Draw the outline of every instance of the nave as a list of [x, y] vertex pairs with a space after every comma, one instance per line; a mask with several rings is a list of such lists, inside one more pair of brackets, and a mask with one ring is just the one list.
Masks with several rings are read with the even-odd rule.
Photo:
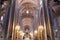
[[60, 40], [60, 0], [1, 0], [0, 3], [1, 3], [0, 8], [0, 40]]

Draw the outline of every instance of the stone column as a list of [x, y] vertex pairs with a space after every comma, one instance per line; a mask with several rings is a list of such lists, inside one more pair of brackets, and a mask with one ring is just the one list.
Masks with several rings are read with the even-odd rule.
[[46, 27], [45, 25], [46, 29], [46, 35], [47, 39], [52, 40], [53, 40], [52, 37], [52, 32], [51, 28], [50, 19], [48, 8], [48, 7], [47, 3], [48, 5], [47, 0], [43, 0], [43, 8], [45, 20], [45, 23]]
[[7, 34], [7, 40], [12, 40], [12, 32], [13, 28], [12, 30], [13, 26], [13, 23], [15, 10], [15, 1], [17, 0], [12, 0], [11, 2], [11, 6], [9, 19], [8, 29]]

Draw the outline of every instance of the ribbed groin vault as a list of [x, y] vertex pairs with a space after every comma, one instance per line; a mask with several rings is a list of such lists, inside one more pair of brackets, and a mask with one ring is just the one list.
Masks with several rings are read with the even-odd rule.
[[0, 10], [0, 40], [60, 40], [60, 30], [59, 32], [60, 28], [60, 1], [58, 0], [59, 1], [51, 0], [3, 0], [1, 1]]

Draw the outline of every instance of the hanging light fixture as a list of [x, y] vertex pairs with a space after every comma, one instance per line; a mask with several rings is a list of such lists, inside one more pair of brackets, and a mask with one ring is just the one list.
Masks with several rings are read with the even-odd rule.
[[26, 13], [28, 14], [29, 12], [27, 9]]
[[38, 28], [42, 33], [43, 27], [43, 26], [41, 24]]
[[20, 30], [20, 26], [18, 25], [16, 25], [15, 30]]
[[36, 29], [34, 32], [34, 35], [38, 35], [36, 34], [38, 33]]
[[3, 16], [1, 16], [1, 22], [3, 20]]

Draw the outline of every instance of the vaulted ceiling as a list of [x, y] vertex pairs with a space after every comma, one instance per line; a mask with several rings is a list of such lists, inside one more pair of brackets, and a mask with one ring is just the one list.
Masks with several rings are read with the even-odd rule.
[[[23, 27], [29, 28], [30, 27], [32, 27], [32, 24], [34, 20], [34, 18], [36, 15], [37, 14], [36, 11], [39, 5], [39, 0], [16, 0], [16, 9], [19, 10], [19, 17], [20, 15], [22, 19], [22, 23]], [[28, 27], [25, 26], [27, 25]]]
[[60, 16], [60, 3], [58, 2], [51, 1], [50, 4], [51, 7], [54, 13], [55, 17], [56, 17]]
[[[34, 18], [36, 16], [37, 13], [36, 13], [37, 10], [40, 2], [40, 0], [16, 0], [16, 7], [15, 8], [16, 8], [16, 11], [19, 11], [19, 16], [21, 16], [22, 19], [22, 23], [24, 27], [26, 25], [30, 26], [30, 25], [32, 25], [33, 22], [34, 20]], [[51, 5], [53, 11], [54, 11], [55, 16], [59, 16], [60, 15], [60, 3], [52, 2], [49, 0], [50, 1], [50, 5]], [[2, 7], [2, 9], [6, 9], [4, 7]], [[0, 15], [3, 15], [3, 13], [0, 13]], [[36, 20], [38, 20], [37, 18]], [[3, 5], [2, 5], [3, 6]], [[2, 12], [2, 11], [1, 11]]]

